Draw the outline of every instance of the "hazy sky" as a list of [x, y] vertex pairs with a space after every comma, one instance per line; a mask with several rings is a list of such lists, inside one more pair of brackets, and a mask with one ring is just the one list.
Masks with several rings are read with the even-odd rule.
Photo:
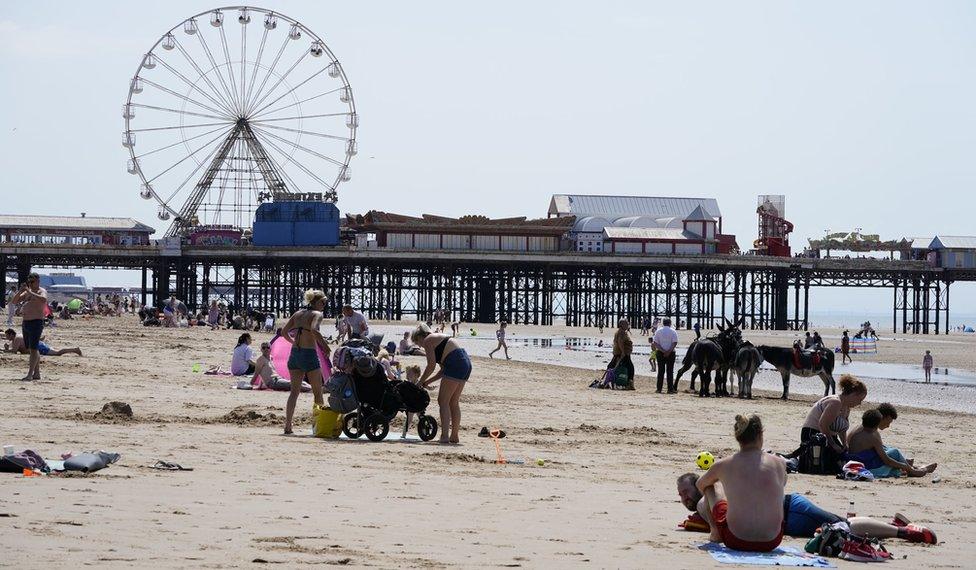
[[[262, 2], [301, 21], [322, 36], [346, 68], [360, 114], [359, 155], [353, 159], [353, 180], [340, 186], [340, 210], [358, 213], [372, 208], [407, 213], [522, 215], [544, 217], [551, 193], [580, 193], [717, 197], [726, 228], [746, 248], [756, 236], [756, 194], [786, 193], [788, 217], [795, 222], [794, 249], [802, 248], [806, 238], [857, 227], [890, 239], [908, 235], [973, 234], [976, 124], [976, 4], [970, 1], [766, 2], [642, 2]], [[164, 231], [167, 225], [155, 218], [155, 204], [139, 199], [137, 178], [126, 173], [120, 109], [141, 56], [169, 28], [215, 2], [68, 2], [4, 2], [0, 17], [0, 160], [4, 212], [132, 216]], [[958, 287], [952, 300], [955, 310], [976, 312], [973, 287]], [[880, 311], [890, 307], [890, 293], [870, 297]]]

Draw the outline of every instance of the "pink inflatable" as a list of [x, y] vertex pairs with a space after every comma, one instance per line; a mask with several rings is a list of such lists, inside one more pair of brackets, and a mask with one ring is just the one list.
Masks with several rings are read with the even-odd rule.
[[[271, 346], [270, 354], [274, 370], [281, 378], [290, 379], [290, 376], [287, 364], [291, 349], [293, 345], [283, 338], [279, 336], [274, 341]], [[331, 376], [331, 364], [328, 358], [325, 357], [320, 347], [316, 346], [316, 350], [322, 371], [323, 379], [326, 380]]]

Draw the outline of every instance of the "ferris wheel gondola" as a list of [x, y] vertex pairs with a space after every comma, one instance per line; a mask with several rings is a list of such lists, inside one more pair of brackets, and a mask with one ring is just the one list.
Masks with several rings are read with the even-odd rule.
[[167, 235], [182, 235], [195, 225], [226, 225], [249, 228], [258, 203], [267, 199], [313, 194], [327, 201], [336, 201], [338, 184], [351, 180], [350, 159], [358, 153], [356, 134], [359, 122], [351, 87], [341, 64], [321, 38], [303, 24], [280, 13], [256, 7], [240, 6], [209, 10], [186, 19], [165, 32], [143, 56], [130, 83], [122, 114], [125, 124], [121, 145], [129, 151], [126, 171], [140, 178], [139, 196], [157, 202], [160, 220], [174, 219]]

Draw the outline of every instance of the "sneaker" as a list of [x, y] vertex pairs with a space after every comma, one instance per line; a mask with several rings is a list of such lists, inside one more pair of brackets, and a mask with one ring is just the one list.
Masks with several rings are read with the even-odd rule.
[[937, 544], [937, 538], [935, 533], [931, 530], [923, 526], [917, 525], [909, 524], [904, 527], [904, 534], [903, 538], [909, 542], [931, 544]]
[[894, 517], [891, 524], [897, 527], [906, 527], [912, 523], [906, 516], [901, 513], [895, 513]]
[[890, 554], [886, 551], [877, 549], [870, 543], [866, 541], [856, 540], [847, 540], [838, 556], [840, 558], [846, 560], [860, 562], [882, 562], [890, 559]]

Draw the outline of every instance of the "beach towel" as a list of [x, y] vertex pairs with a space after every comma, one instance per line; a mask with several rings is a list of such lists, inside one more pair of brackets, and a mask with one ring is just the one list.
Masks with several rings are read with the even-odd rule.
[[715, 543], [706, 543], [697, 547], [702, 550], [709, 553], [715, 561], [727, 564], [806, 567], [825, 568], [836, 568], [827, 559], [803, 552], [792, 546], [782, 546], [770, 552], [765, 553], [743, 552], [730, 549], [721, 544]]

